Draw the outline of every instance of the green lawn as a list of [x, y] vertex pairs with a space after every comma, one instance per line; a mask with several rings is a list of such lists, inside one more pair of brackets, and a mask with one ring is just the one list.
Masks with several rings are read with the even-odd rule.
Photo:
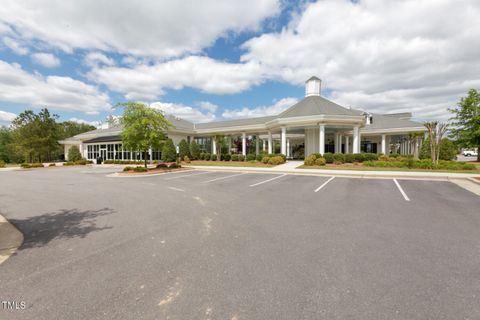
[[480, 164], [475, 164], [478, 170], [445, 170], [423, 169], [396, 168], [378, 167], [369, 167], [360, 165], [348, 166], [339, 166], [341, 165], [331, 166], [328, 165], [324, 166], [308, 166], [304, 165], [297, 167], [300, 169], [312, 169], [335, 170], [343, 170], [366, 171], [391, 171], [414, 172], [440, 172], [459, 173], [463, 173], [480, 174]]
[[214, 166], [235, 167], [251, 167], [270, 168], [275, 166], [273, 165], [265, 164], [261, 162], [237, 161], [203, 161], [200, 160], [196, 161], [191, 161], [191, 163], [182, 163], [182, 165], [189, 166], [187, 165], [202, 166]]

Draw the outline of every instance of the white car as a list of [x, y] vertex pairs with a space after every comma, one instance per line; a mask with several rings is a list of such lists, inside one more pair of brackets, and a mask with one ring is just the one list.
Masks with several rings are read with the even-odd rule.
[[463, 156], [468, 156], [466, 157], [473, 156], [478, 156], [478, 152], [473, 150], [464, 150], [463, 152]]

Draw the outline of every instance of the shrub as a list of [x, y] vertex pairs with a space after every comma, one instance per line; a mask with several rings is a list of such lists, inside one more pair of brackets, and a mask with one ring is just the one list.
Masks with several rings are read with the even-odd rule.
[[348, 154], [345, 154], [345, 162], [347, 163], [351, 163], [355, 162], [355, 155], [350, 153], [346, 153]]
[[184, 162], [189, 163], [191, 162], [189, 157], [185, 155], [183, 159], [184, 159]]
[[345, 155], [341, 153], [335, 153], [334, 155], [333, 153], [333, 158], [335, 163], [337, 164], [341, 164], [345, 162]]
[[307, 156], [304, 161], [304, 164], [308, 166], [312, 166], [315, 165], [315, 162], [317, 158], [315, 154], [310, 154], [312, 155]]
[[57, 165], [55, 163], [51, 163], [47, 166], [50, 167], [54, 167]]
[[81, 159], [82, 157], [82, 156], [78, 147], [78, 146], [75, 145], [71, 147], [70, 148], [68, 151], [68, 160], [73, 162]]
[[261, 153], [257, 155], [256, 154], [255, 160], [259, 162], [261, 162], [264, 156], [264, 155], [265, 154]]
[[31, 168], [32, 167], [31, 164], [27, 163], [22, 163], [21, 166], [23, 168]]
[[320, 158], [324, 158], [323, 157], [321, 153], [313, 153], [312, 156], [313, 154], [316, 158], [316, 159]]
[[268, 164], [273, 165], [278, 165], [284, 163], [283, 157], [279, 156], [274, 156], [269, 159]]
[[262, 163], [267, 164], [268, 164], [268, 163], [270, 159], [270, 157], [268, 156], [264, 156], [262, 159]]
[[199, 158], [197, 159], [201, 160], [204, 160], [204, 155], [205, 155], [203, 152], [199, 154]]
[[238, 161], [245, 161], [245, 156], [243, 155], [238, 155]]
[[389, 157], [385, 155], [380, 155], [378, 158], [378, 160], [383, 161], [389, 161]]
[[224, 161], [230, 161], [231, 159], [231, 155], [229, 154], [225, 154], [223, 155], [224, 157]]
[[194, 141], [196, 140], [192, 140], [189, 147], [191, 159], [194, 160], [196, 160], [200, 158], [200, 149], [199, 145]]
[[176, 163], [173, 163], [169, 165], [168, 168], [174, 169], [177, 168], [181, 168], [181, 165]]
[[364, 153], [363, 156], [364, 156], [364, 160], [368, 161], [377, 160], [379, 159], [378, 155], [375, 153]]
[[124, 173], [125, 172], [132, 171], [134, 168], [130, 166], [127, 166], [123, 168]]
[[140, 166], [135, 166], [137, 167], [133, 168], [133, 171], [136, 172], [147, 172], [148, 170], [147, 168]]
[[414, 163], [414, 167], [416, 168], [423, 169], [433, 169], [434, 167], [434, 165], [431, 159], [421, 159], [423, 160], [419, 160]]
[[184, 159], [185, 156], [190, 157], [190, 152], [188, 142], [184, 139], [182, 139], [179, 144], [179, 155], [180, 159]]
[[5, 162], [2, 160], [0, 160], [0, 168], [4, 168], [5, 166]]
[[162, 149], [162, 152], [161, 157], [164, 162], [172, 162], [176, 161], [176, 149], [172, 139], [169, 138], [165, 143]]
[[204, 156], [204, 160], [206, 161], [210, 161], [211, 157], [211, 154], [209, 153], [205, 153]]
[[73, 162], [68, 161], [68, 162], [63, 163], [63, 166], [72, 166], [76, 164]]
[[43, 163], [32, 163], [31, 166], [33, 168], [42, 168], [44, 167]]
[[232, 154], [231, 156], [231, 160], [234, 161], [238, 161], [239, 157], [238, 158], [238, 154]]
[[358, 154], [354, 154], [354, 161], [357, 162], [363, 162], [365, 159], [364, 154], [360, 153], [356, 153]]
[[287, 162], [286, 161], [286, 155], [279, 153], [274, 156], [278, 156], [282, 158], [283, 159], [283, 163]]
[[326, 152], [323, 156], [324, 159], [325, 157], [326, 163], [332, 163], [334, 162], [334, 158], [332, 153], [327, 152], [327, 154]]
[[81, 159], [73, 162], [75, 163], [73, 164], [78, 165], [85, 165], [87, 164], [87, 160], [85, 159]]
[[321, 157], [317, 158], [315, 161], [315, 165], [320, 166], [324, 166], [326, 165], [326, 161], [325, 158]]
[[216, 161], [218, 158], [216, 157], [219, 157], [215, 154], [211, 154], [210, 156], [210, 160], [212, 161]]
[[247, 161], [255, 161], [256, 157], [256, 155], [254, 154], [248, 154], [246, 158]]
[[165, 163], [160, 163], [156, 165], [156, 168], [166, 168], [169, 166]]

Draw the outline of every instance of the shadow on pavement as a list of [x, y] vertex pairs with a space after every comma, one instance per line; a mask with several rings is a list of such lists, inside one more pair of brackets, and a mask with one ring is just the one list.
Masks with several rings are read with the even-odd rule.
[[103, 216], [115, 212], [108, 208], [101, 208], [103, 209], [80, 211], [77, 209], [64, 209], [57, 212], [53, 212], [23, 219], [10, 219], [9, 221], [17, 227], [24, 235], [24, 242], [18, 250], [41, 247], [47, 244], [54, 239], [77, 238], [83, 238], [89, 233], [113, 228], [111, 227], [98, 227], [96, 224], [96, 217]]

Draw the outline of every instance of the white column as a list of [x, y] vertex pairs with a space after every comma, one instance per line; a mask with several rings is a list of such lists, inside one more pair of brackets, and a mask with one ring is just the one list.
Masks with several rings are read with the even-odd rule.
[[281, 153], [284, 155], [286, 155], [287, 151], [286, 152], [287, 147], [286, 142], [286, 127], [282, 127], [281, 130]]
[[211, 138], [212, 144], [212, 154], [217, 154], [216, 146], [216, 142], [214, 138], [214, 137]]
[[272, 148], [273, 150], [272, 146], [273, 148], [272, 143], [272, 135], [271, 131], [268, 131], [268, 154], [272, 154]]
[[384, 154], [386, 154], [386, 134], [382, 134], [381, 139], [381, 152]]
[[246, 155], [246, 134], [244, 131], [242, 134], [242, 153], [245, 157]]
[[356, 125], [353, 129], [353, 153], [359, 153], [359, 139], [360, 141], [359, 127], [357, 126]]
[[286, 157], [289, 158], [290, 158], [290, 139], [287, 139], [287, 146]]
[[259, 153], [259, 136], [258, 133], [255, 137], [256, 141], [256, 155], [260, 154]]
[[350, 153], [349, 146], [349, 136], [347, 136], [349, 135], [345, 136], [345, 153]]
[[266, 140], [264, 139], [262, 139], [263, 146], [262, 149], [264, 153], [266, 150]]
[[334, 153], [339, 153], [339, 135], [336, 131], [334, 134]]
[[325, 125], [321, 124], [319, 126], [319, 153], [323, 155], [325, 152]]

